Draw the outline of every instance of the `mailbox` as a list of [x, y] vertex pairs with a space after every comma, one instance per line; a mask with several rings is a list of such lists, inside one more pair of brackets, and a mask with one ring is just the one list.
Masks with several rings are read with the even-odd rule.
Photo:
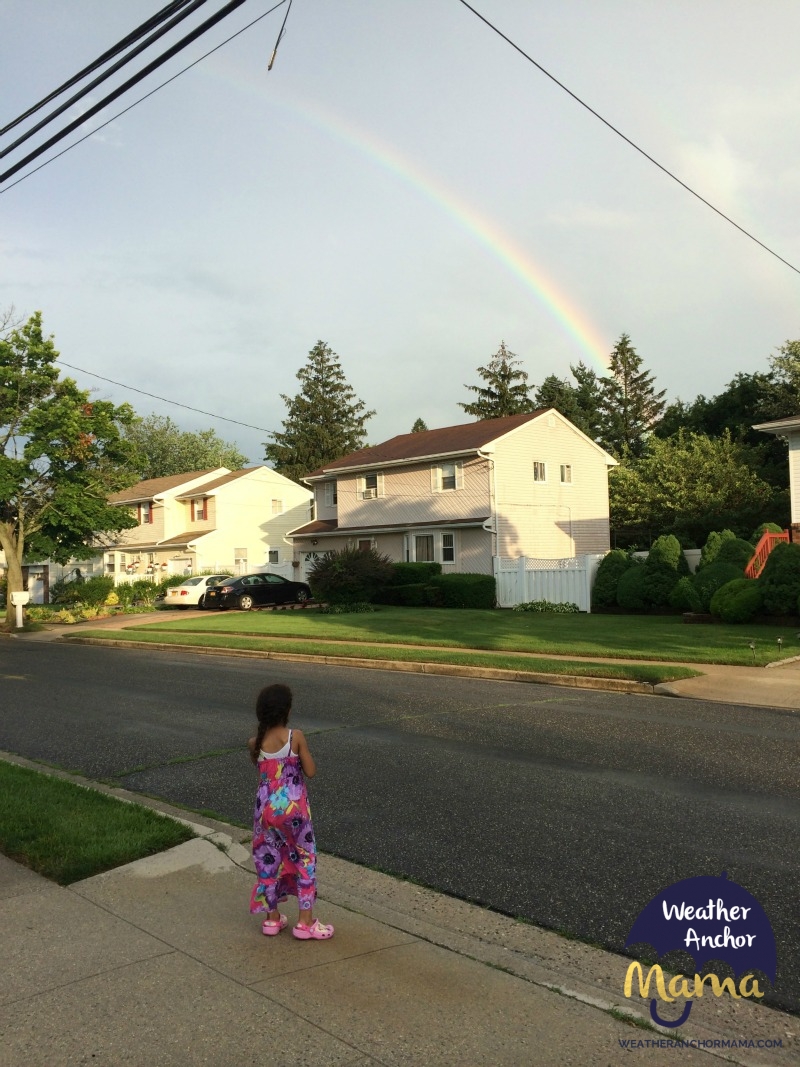
[[30, 599], [30, 593], [27, 591], [17, 591], [11, 593], [10, 596], [12, 605], [16, 607], [20, 607], [28, 604]]

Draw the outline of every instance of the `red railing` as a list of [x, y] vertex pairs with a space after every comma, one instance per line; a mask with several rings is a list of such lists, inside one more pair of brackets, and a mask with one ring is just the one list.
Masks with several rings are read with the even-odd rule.
[[760, 574], [769, 555], [777, 543], [789, 541], [789, 531], [783, 531], [779, 533], [769, 532], [764, 533], [756, 546], [754, 555], [745, 569], [745, 577], [750, 578], [757, 578]]

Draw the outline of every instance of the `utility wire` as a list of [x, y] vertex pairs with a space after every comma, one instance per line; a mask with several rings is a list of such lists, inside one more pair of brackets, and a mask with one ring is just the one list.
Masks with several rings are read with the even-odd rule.
[[289, 0], [289, 4], [274, 47], [267, 69], [268, 73], [271, 71], [276, 57], [278, 48], [285, 33], [285, 29], [291, 8], [293, 0]]
[[196, 408], [186, 404], [165, 398], [126, 384], [107, 378], [95, 373], [76, 366], [59, 359], [59, 365], [64, 366], [117, 386], [163, 402], [168, 404], [208, 416], [214, 419], [225, 421], [237, 425], [271, 434], [272, 431], [213, 413]]
[[192, 0], [173, 18], [157, 29], [143, 42], [60, 105], [0, 152], [0, 158], [4, 157], [88, 94], [98, 85], [110, 77], [170, 30], [204, 4], [208, 0]]
[[81, 116], [74, 120], [13, 166], [0, 175], [0, 183], [6, 180], [85, 122], [183, 49], [243, 4], [247, 0], [230, 0], [226, 5], [169, 48], [99, 102], [91, 107]]
[[230, 36], [164, 81], [144, 95], [78, 139], [19, 178], [4, 189], [0, 189], [0, 195], [8, 191], [94, 135], [163, 88], [263, 19], [284, 4], [287, 0], [279, 0], [276, 4], [261, 15], [257, 17]]
[[787, 260], [735, 221], [649, 154], [559, 80], [465, 0], [458, 0], [462, 4], [487, 26], [528, 61], [613, 132], [679, 185], [743, 234], [796, 273], [800, 274], [800, 269]]
[[21, 115], [0, 130], [0, 136], [3, 135], [88, 75], [135, 42], [152, 28], [158, 25], [174, 12], [186, 6], [192, 0], [172, 0], [174, 1], [147, 20], [90, 64]]

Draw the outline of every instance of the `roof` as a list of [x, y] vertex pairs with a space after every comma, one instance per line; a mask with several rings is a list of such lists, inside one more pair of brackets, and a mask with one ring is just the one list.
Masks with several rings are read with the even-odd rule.
[[155, 497], [179, 486], [207, 475], [215, 474], [222, 469], [227, 469], [218, 467], [204, 470], [183, 473], [160, 478], [144, 480], [137, 483], [129, 488], [113, 494], [109, 498], [110, 502], [115, 504], [134, 503], [138, 501], [151, 500]]
[[230, 483], [259, 469], [269, 469], [265, 467], [252, 467], [230, 472], [211, 481], [194, 487], [184, 493], [176, 495], [176, 499], [187, 499], [206, 494], [226, 484]]
[[493, 419], [482, 420], [460, 425], [396, 436], [383, 443], [363, 449], [331, 462], [307, 475], [306, 479], [316, 479], [339, 470], [453, 454], [474, 452], [509, 432], [553, 409], [544, 408], [532, 412]]
[[188, 545], [211, 533], [216, 532], [212, 529], [205, 529], [201, 531], [189, 531], [158, 542], [158, 547], [179, 546], [177, 547]]
[[377, 531], [387, 532], [398, 530], [402, 531], [418, 528], [427, 528], [438, 529], [445, 526], [450, 527], [481, 526], [490, 520], [490, 516], [455, 519], [435, 519], [406, 523], [399, 523], [377, 524], [365, 523], [359, 526], [345, 527], [338, 527], [338, 520], [315, 520], [305, 525], [287, 533], [287, 537], [305, 537], [331, 535], [346, 535]]
[[800, 429], [800, 415], [784, 418], [783, 419], [752, 425], [754, 429], [769, 433], [778, 434], [783, 434], [795, 430]]

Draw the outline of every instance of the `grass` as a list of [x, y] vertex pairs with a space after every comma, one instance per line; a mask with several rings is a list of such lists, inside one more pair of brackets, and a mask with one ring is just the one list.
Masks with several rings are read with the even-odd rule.
[[0, 852], [61, 885], [66, 885], [180, 844], [194, 836], [190, 829], [145, 807], [128, 803], [50, 775], [0, 761]]
[[434, 648], [417, 648], [324, 641], [284, 640], [276, 641], [269, 638], [229, 634], [175, 631], [138, 627], [112, 633], [97, 630], [82, 631], [79, 637], [94, 637], [138, 644], [165, 644], [178, 647], [200, 647], [282, 653], [370, 660], [389, 660], [396, 662], [433, 663], [507, 670], [524, 673], [536, 673], [639, 681], [651, 684], [695, 676], [698, 672], [672, 664], [605, 663], [582, 660], [540, 658], [510, 653], [488, 653]]

